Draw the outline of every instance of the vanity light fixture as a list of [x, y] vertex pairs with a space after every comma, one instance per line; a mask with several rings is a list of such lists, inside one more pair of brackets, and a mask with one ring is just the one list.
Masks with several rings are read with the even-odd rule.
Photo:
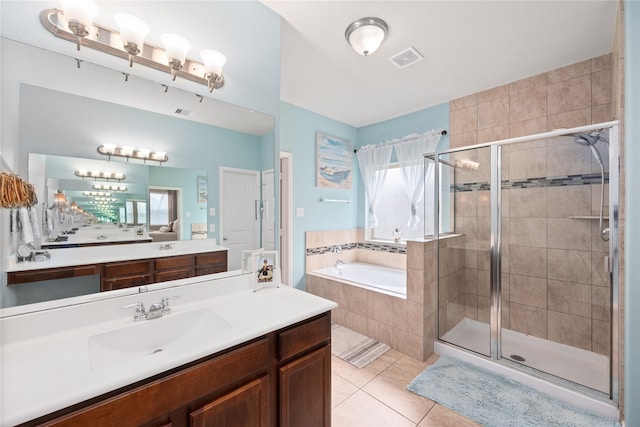
[[116, 180], [121, 181], [127, 178], [125, 175], [121, 173], [108, 172], [96, 171], [80, 170], [76, 170], [74, 173], [76, 176], [84, 178], [89, 178], [111, 180]]
[[58, 190], [54, 195], [54, 199], [52, 204], [50, 208], [52, 209], [56, 209], [62, 212], [66, 210], [68, 205], [67, 204], [67, 199], [64, 193], [63, 194], [61, 190]]
[[80, 50], [81, 40], [89, 35], [93, 25], [93, 21], [95, 17], [99, 12], [98, 6], [91, 0], [61, 0], [61, 3], [69, 30], [74, 34], [78, 52]]
[[146, 163], [147, 160], [157, 161], [160, 165], [168, 160], [168, 156], [166, 152], [160, 151], [154, 151], [143, 148], [136, 148], [128, 146], [116, 146], [112, 144], [104, 144], [97, 147], [97, 151], [101, 154], [108, 156], [110, 161], [112, 156], [126, 158], [127, 162], [131, 159], [137, 159], [142, 160]]
[[76, 202], [75, 201], [71, 203], [70, 208], [70, 212], [73, 216], [74, 215], [78, 213], [78, 206]]
[[85, 191], [82, 193], [84, 196], [97, 197], [111, 197], [112, 193], [108, 192], [98, 191]]
[[95, 190], [118, 191], [116, 192], [125, 192], [129, 189], [126, 186], [118, 185], [93, 184], [92, 187]]
[[94, 200], [100, 202], [117, 202], [118, 200], [117, 198], [99, 197], [95, 197]]
[[361, 55], [367, 56], [375, 52], [384, 40], [388, 32], [388, 27], [385, 21], [381, 19], [373, 17], [366, 17], [358, 20], [350, 24], [345, 31], [345, 38], [356, 52]]
[[92, 21], [99, 11], [93, 0], [61, 0], [63, 10], [55, 9], [45, 9], [40, 14], [40, 20], [44, 27], [55, 36], [76, 43], [79, 51], [80, 45], [128, 60], [129, 66], [133, 66], [134, 58], [136, 63], [170, 74], [173, 81], [177, 76], [207, 86], [209, 91], [223, 87], [225, 82], [221, 71], [226, 59], [221, 53], [207, 49], [201, 52], [204, 63], [187, 58], [186, 54], [192, 45], [183, 37], [168, 33], [161, 36], [165, 48], [146, 43], [144, 40], [150, 30], [147, 24], [137, 17], [126, 14], [116, 14], [115, 19], [120, 28], [120, 32]]
[[148, 25], [143, 21], [132, 15], [124, 13], [115, 13], [114, 18], [119, 27], [124, 50], [129, 54], [129, 67], [133, 67], [133, 62], [134, 56], [138, 55], [144, 46], [144, 39], [150, 31]]

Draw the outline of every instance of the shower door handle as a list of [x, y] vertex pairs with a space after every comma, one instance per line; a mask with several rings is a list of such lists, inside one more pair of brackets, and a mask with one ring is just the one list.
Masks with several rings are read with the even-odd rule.
[[604, 256], [604, 268], [605, 272], [610, 273], [612, 272], [610, 257], [608, 256]]

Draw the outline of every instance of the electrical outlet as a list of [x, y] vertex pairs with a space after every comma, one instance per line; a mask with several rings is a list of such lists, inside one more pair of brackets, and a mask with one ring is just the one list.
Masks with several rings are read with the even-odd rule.
[[210, 233], [214, 233], [216, 229], [215, 224], [210, 224], [209, 227], [209, 231]]
[[214, 217], [216, 213], [216, 209], [214, 208], [210, 208], [209, 211], [209, 215], [212, 217]]

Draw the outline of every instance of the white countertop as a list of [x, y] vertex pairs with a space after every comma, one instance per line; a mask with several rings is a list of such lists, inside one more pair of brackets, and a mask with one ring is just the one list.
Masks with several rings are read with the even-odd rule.
[[[0, 426], [8, 426], [27, 421], [171, 369], [333, 309], [337, 306], [334, 302], [285, 286], [252, 292], [252, 274], [214, 279], [195, 278], [179, 281], [190, 284], [100, 301], [8, 317], [0, 319], [2, 346], [0, 351], [1, 369]], [[146, 355], [108, 367], [92, 368], [88, 348], [89, 337], [124, 328], [138, 328], [149, 323], [207, 308], [230, 325], [186, 348], [168, 349], [159, 353]], [[180, 299], [171, 301], [172, 312], [160, 319], [133, 322], [133, 311], [122, 310], [121, 306], [141, 301], [148, 307], [163, 297], [179, 295]]]
[[[215, 239], [203, 239], [201, 240], [188, 240], [168, 242], [144, 243], [138, 243], [130, 246], [124, 245], [111, 245], [74, 248], [62, 248], [50, 250], [51, 259], [45, 261], [31, 262], [22, 262], [18, 263], [15, 254], [9, 255], [7, 265], [7, 272], [13, 272], [93, 264], [140, 259], [155, 258], [198, 253], [227, 250], [226, 247], [218, 246]], [[174, 248], [169, 250], [159, 250], [166, 244], [170, 244]]]

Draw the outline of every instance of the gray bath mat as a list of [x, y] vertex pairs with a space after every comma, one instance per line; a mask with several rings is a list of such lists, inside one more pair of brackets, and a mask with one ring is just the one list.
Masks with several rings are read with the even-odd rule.
[[342, 359], [359, 368], [366, 366], [390, 349], [388, 345], [368, 337], [337, 324], [333, 322], [332, 327], [332, 353]]
[[487, 427], [548, 427], [552, 426], [565, 427], [608, 427], [621, 426], [616, 420], [609, 419], [563, 402], [504, 376], [450, 357], [442, 357], [433, 365], [428, 367], [407, 386], [408, 390], [441, 404]]

